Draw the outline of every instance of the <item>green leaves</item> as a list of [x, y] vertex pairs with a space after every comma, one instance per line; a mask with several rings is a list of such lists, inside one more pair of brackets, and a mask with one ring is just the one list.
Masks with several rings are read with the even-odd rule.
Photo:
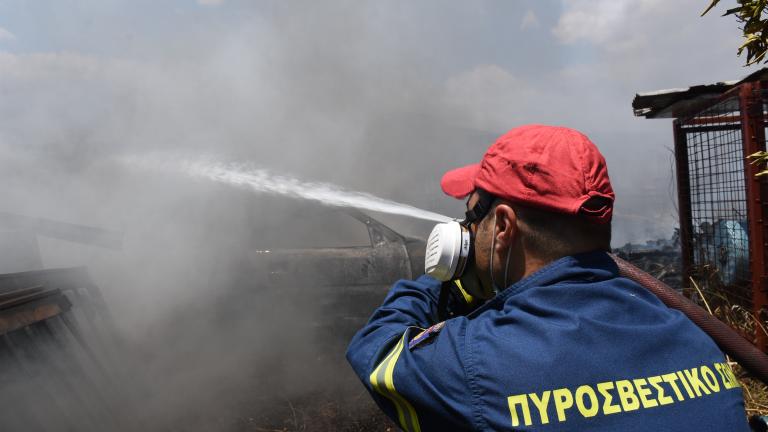
[[[735, 15], [741, 26], [745, 42], [737, 49], [737, 55], [741, 56], [746, 49], [746, 66], [767, 61], [765, 57], [768, 50], [768, 18], [767, 14], [768, 0], [736, 0], [738, 7], [727, 9], [723, 16]], [[768, 167], [764, 166], [768, 163], [768, 152], [760, 151], [747, 156], [752, 164], [763, 165], [764, 169], [758, 173], [757, 177], [768, 175]], [[702, 12], [701, 16], [705, 15], [719, 4], [721, 0], [712, 0], [707, 8]]]
[[[766, 8], [768, 7], [768, 0], [736, 0], [738, 7], [727, 9], [723, 16], [727, 16], [731, 15], [735, 16], [742, 27], [741, 27], [745, 41], [737, 50], [737, 55], [741, 56], [746, 49], [745, 67], [746, 66], [767, 61], [765, 57], [768, 50], [768, 20]], [[702, 16], [706, 14], [720, 3], [720, 0], [712, 0], [707, 8], [702, 12]]]

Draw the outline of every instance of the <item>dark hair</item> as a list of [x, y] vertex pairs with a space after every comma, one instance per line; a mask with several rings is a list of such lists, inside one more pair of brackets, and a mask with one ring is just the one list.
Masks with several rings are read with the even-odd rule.
[[[540, 258], [548, 260], [555, 260], [559, 258], [577, 253], [600, 250], [605, 251], [610, 251], [611, 234], [611, 223], [599, 224], [581, 215], [571, 215], [544, 210], [497, 199], [493, 204], [493, 208], [502, 203], [509, 205], [513, 208], [518, 218], [524, 226], [523, 239], [524, 247]], [[485, 218], [489, 221], [493, 218]]]

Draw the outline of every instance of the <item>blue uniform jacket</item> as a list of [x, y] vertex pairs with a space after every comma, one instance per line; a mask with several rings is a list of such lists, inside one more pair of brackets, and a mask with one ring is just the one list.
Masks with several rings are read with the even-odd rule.
[[670, 309], [644, 288], [618, 275], [617, 267], [606, 253], [597, 252], [561, 258], [515, 284], [467, 316], [436, 323], [439, 282], [427, 276], [397, 282], [365, 327], [354, 336], [346, 357], [379, 406], [406, 431], [514, 430], [577, 431], [748, 431], [741, 388], [716, 344], [678, 311]]

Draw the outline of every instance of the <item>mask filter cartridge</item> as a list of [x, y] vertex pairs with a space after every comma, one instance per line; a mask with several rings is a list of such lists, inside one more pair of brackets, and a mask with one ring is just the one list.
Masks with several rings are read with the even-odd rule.
[[466, 267], [471, 247], [471, 238], [469, 230], [463, 225], [456, 221], [437, 224], [433, 229], [427, 241], [425, 264], [425, 273], [443, 282], [459, 278], [463, 273]]

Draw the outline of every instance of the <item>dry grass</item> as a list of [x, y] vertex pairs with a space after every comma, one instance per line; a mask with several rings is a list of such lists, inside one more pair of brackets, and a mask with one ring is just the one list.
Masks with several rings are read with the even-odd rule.
[[731, 366], [742, 385], [746, 409], [748, 416], [759, 415], [768, 415], [768, 386], [758, 380], [752, 378], [736, 363], [732, 361]]
[[[757, 318], [751, 311], [751, 300], [748, 285], [725, 286], [720, 281], [716, 273], [705, 268], [700, 270], [697, 279], [690, 278], [691, 285], [693, 289], [692, 296], [703, 307], [719, 319], [729, 325], [748, 339], [752, 341], [757, 331], [768, 335], [768, 323], [764, 317]], [[768, 385], [750, 376], [748, 372], [737, 363], [729, 359], [729, 363], [742, 385], [746, 409], [748, 416], [758, 415], [763, 416], [768, 415]]]

